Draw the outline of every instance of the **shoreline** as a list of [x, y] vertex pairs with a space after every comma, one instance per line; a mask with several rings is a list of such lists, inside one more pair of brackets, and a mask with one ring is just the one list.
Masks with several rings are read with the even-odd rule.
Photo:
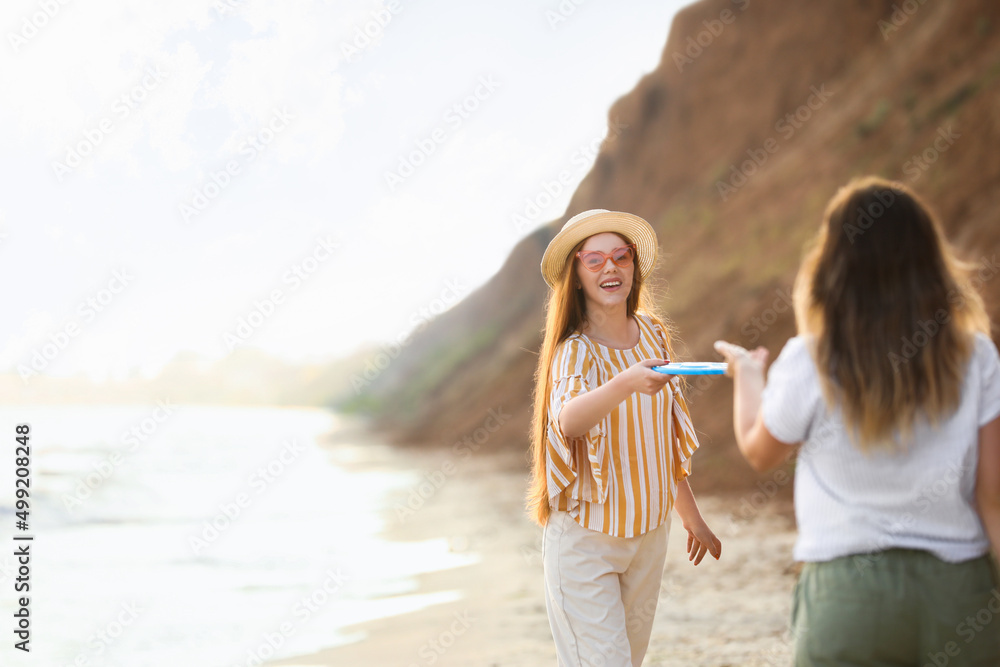
[[[542, 593], [541, 530], [524, 514], [523, 496], [527, 483], [520, 453], [483, 450], [464, 457], [450, 449], [392, 447], [392, 465], [420, 473], [422, 484], [393, 494], [383, 536], [389, 541], [447, 540], [452, 553], [479, 556], [476, 563], [415, 576], [416, 593], [458, 592], [458, 599], [407, 613], [336, 629], [347, 634], [360, 633], [364, 640], [266, 664], [275, 667], [322, 667], [340, 665], [399, 665], [406, 667], [433, 665], [548, 667], [556, 661]], [[776, 498], [765, 503], [749, 521], [733, 517], [745, 497], [703, 496], [697, 498], [703, 515], [724, 544], [720, 562], [708, 557], [697, 568], [688, 562], [685, 550], [686, 534], [675, 515], [652, 635], [644, 665], [756, 666], [787, 664], [792, 653], [787, 631], [792, 589], [797, 571], [791, 555], [795, 532], [787, 501]]]

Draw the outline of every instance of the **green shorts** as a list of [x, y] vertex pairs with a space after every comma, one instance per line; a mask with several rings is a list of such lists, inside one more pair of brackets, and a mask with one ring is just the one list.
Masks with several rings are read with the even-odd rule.
[[791, 617], [796, 667], [890, 667], [997, 667], [1000, 663], [1000, 582], [988, 556], [957, 564], [947, 563], [924, 551], [893, 549], [882, 552], [843, 557], [831, 561], [805, 564], [795, 588]]

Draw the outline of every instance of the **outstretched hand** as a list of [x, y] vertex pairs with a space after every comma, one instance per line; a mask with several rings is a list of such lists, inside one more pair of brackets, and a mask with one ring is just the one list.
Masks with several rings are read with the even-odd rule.
[[721, 340], [715, 342], [714, 347], [717, 352], [723, 356], [728, 365], [726, 375], [732, 377], [745, 368], [753, 368], [762, 372], [769, 355], [768, 350], [760, 345], [752, 351], [737, 345]]
[[689, 561], [693, 561], [696, 567], [702, 560], [706, 553], [710, 553], [717, 560], [721, 557], [722, 543], [703, 520], [690, 526], [686, 525], [684, 527], [688, 534], [687, 549]]

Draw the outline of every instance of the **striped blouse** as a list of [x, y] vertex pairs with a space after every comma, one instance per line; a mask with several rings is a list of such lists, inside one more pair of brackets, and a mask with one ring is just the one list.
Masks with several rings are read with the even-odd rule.
[[552, 384], [548, 409], [548, 439], [546, 456], [550, 507], [566, 512], [583, 527], [618, 537], [632, 537], [641, 535], [665, 523], [676, 498], [677, 483], [690, 473], [690, 457], [699, 444], [681, 391], [679, 378], [675, 377], [653, 397], [636, 391], [582, 437], [566, 438], [559, 427], [560, 410], [570, 399], [607, 382], [613, 377], [641, 360], [667, 357], [664, 329], [649, 316], [636, 314], [640, 335], [638, 344], [630, 349], [609, 348], [576, 332], [559, 345], [552, 363]]

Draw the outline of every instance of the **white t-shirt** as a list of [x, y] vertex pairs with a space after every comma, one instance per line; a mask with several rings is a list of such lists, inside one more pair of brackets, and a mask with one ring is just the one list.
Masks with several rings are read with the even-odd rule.
[[798, 536], [793, 555], [798, 561], [825, 561], [846, 555], [873, 554], [893, 547], [925, 550], [948, 562], [961, 562], [984, 555], [990, 546], [974, 506], [979, 428], [1000, 415], [1000, 357], [990, 337], [978, 333], [964, 379], [961, 402], [954, 414], [934, 427], [926, 423], [916, 424], [912, 439], [902, 451], [876, 450], [866, 454], [852, 444], [844, 426], [839, 408], [831, 411], [826, 406], [816, 365], [803, 336], [791, 338], [770, 368], [762, 400], [763, 420], [770, 433], [783, 443], [803, 443], [796, 462], [794, 494]]

